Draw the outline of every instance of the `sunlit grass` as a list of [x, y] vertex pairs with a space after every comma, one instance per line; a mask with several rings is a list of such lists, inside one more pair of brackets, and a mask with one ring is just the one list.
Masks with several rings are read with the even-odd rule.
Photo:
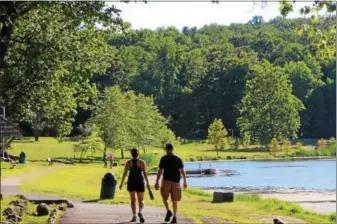
[[[229, 149], [219, 150], [218, 156], [212, 146], [202, 141], [191, 141], [190, 143], [184, 144], [175, 144], [175, 153], [182, 157], [183, 161], [199, 161], [222, 160], [253, 159], [257, 159], [261, 160], [268, 159], [282, 158], [298, 156], [329, 156], [331, 155], [330, 151], [326, 150], [322, 152], [315, 152], [314, 150], [305, 148], [305, 147], [301, 150], [292, 149], [287, 152], [270, 153], [265, 149], [261, 147], [253, 145], [249, 146], [246, 148], [241, 148], [237, 150], [233, 149]], [[45, 137], [41, 137], [39, 142], [35, 142], [33, 138], [26, 138], [22, 140], [17, 140], [12, 143], [12, 147], [9, 151], [10, 154], [18, 156], [22, 151], [26, 153], [27, 160], [47, 160], [48, 157], [53, 158], [80, 158], [80, 152], [74, 152], [73, 147], [76, 141], [70, 141], [66, 140], [61, 142], [54, 138]], [[165, 154], [164, 150], [161, 148], [156, 148], [150, 147], [146, 151], [151, 154], [159, 158], [151, 160], [156, 161]], [[102, 162], [103, 152], [94, 152], [96, 153], [87, 152], [84, 156], [84, 158], [93, 157], [96, 162]], [[121, 158], [121, 150], [115, 150], [115, 158]], [[131, 157], [129, 152], [125, 150], [124, 155], [126, 159]], [[143, 154], [142, 150], [139, 151]]]
[[[212, 203], [212, 194], [198, 189], [187, 189], [183, 191], [183, 199], [179, 206], [179, 210], [199, 224], [206, 217], [217, 218], [225, 222], [229, 220], [241, 223], [257, 223], [267, 220], [272, 220], [273, 215], [277, 215], [294, 217], [308, 222], [315, 223], [319, 220], [325, 223], [333, 223], [334, 214], [330, 215], [322, 215], [306, 211], [297, 205], [290, 203], [272, 199], [262, 199], [257, 195], [253, 194], [249, 195], [235, 195], [233, 203]], [[43, 176], [37, 177], [23, 183], [19, 190], [30, 192], [59, 195], [65, 197], [76, 198], [84, 200], [96, 200], [100, 203], [109, 204], [129, 204], [129, 196], [125, 185], [121, 192], [118, 188], [123, 169], [122, 165], [111, 169], [103, 169], [101, 165], [95, 164], [93, 165], [79, 165], [71, 166], [50, 172]], [[101, 179], [107, 171], [115, 174], [118, 180], [115, 198], [114, 200], [99, 200], [101, 183]], [[146, 192], [145, 203], [149, 206], [163, 207], [162, 201], [159, 191], [153, 190], [155, 199], [151, 200]]]
[[35, 163], [17, 164], [12, 170], [12, 167], [10, 163], [8, 162], [3, 162], [2, 160], [1, 165], [1, 178], [5, 178], [22, 175], [27, 173], [29, 172], [33, 172], [42, 169], [46, 167], [46, 164], [40, 163]]

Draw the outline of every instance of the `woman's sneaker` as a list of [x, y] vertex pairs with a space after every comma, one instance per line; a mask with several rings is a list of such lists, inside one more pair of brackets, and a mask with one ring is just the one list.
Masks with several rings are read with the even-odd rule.
[[172, 211], [168, 210], [165, 218], [165, 222], [169, 222], [173, 214], [172, 215]]
[[138, 213], [138, 216], [141, 223], [144, 223], [145, 221], [145, 220], [142, 214], [140, 213]]
[[133, 217], [130, 222], [136, 222], [137, 220], [136, 221], [136, 216], [133, 216]]
[[177, 223], [177, 221], [176, 217], [173, 217], [171, 221], [171, 223]]

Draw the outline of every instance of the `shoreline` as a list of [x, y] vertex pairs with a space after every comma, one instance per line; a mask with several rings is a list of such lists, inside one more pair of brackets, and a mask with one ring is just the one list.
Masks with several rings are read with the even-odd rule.
[[216, 160], [198, 161], [185, 161], [185, 163], [200, 163], [219, 162], [235, 162], [254, 161], [298, 161], [307, 160], [326, 161], [336, 161], [336, 157], [326, 156], [313, 156], [311, 157], [280, 157], [272, 158], [268, 158], [244, 159], [239, 159], [221, 160]]
[[313, 190], [291, 189], [280, 189], [272, 188], [268, 189], [238, 188], [202, 188], [200, 189], [206, 192], [226, 192], [230, 191], [238, 194], [256, 194], [260, 195], [262, 199], [269, 199], [273, 198], [287, 202], [294, 203], [299, 205], [304, 209], [319, 213], [328, 214], [336, 212], [336, 190]]

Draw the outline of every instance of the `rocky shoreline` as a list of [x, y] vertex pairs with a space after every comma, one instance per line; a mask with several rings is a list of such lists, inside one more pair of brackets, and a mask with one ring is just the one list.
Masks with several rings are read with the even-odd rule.
[[305, 209], [310, 210], [315, 212], [328, 214], [336, 211], [336, 190], [321, 190], [313, 191], [315, 190], [293, 189], [279, 189], [271, 188], [257, 189], [247, 187], [249, 188], [204, 188], [203, 190], [210, 192], [219, 191], [228, 192], [228, 191], [237, 193], [241, 194], [246, 193], [255, 193], [259, 194], [262, 198], [266, 199], [271, 198], [275, 198], [281, 200], [298, 204]]

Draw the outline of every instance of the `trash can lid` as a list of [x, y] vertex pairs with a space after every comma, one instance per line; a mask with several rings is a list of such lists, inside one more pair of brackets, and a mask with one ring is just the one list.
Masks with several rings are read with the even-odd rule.
[[106, 179], [115, 180], [115, 178], [114, 174], [113, 174], [109, 172], [110, 173], [106, 173], [103, 178]]

